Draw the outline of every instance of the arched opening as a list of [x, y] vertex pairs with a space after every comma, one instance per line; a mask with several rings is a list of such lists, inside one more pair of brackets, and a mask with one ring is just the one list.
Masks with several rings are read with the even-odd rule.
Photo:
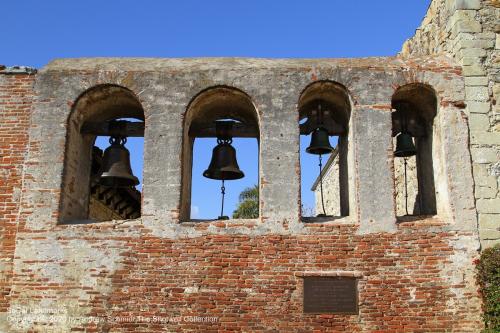
[[392, 134], [394, 138], [395, 154], [394, 162], [396, 199], [396, 216], [413, 215], [436, 215], [436, 200], [433, 165], [433, 123], [437, 110], [437, 97], [435, 91], [429, 86], [418, 83], [404, 85], [396, 90], [392, 98], [392, 107], [394, 111], [392, 115]]
[[[301, 191], [301, 213], [303, 218], [308, 218], [316, 216], [329, 216], [336, 217], [349, 215], [349, 186], [348, 165], [349, 143], [348, 135], [351, 110], [351, 101], [347, 89], [341, 84], [330, 81], [318, 81], [308, 86], [302, 93], [298, 101], [300, 140]], [[321, 146], [328, 146], [328, 142], [332, 149], [328, 147], [324, 150]], [[322, 128], [323, 134], [317, 128]]]
[[[257, 218], [259, 214], [259, 127], [257, 111], [249, 96], [240, 90], [232, 87], [220, 86], [206, 89], [193, 98], [188, 107], [184, 118], [182, 160], [182, 183], [180, 221], [208, 220], [228, 218]], [[214, 158], [220, 153], [225, 154], [233, 149], [235, 154], [234, 159], [241, 173], [237, 179], [219, 170]], [[222, 153], [219, 149], [222, 141], [226, 141]], [[222, 213], [222, 195], [224, 202], [224, 213]], [[224, 185], [224, 194], [221, 193], [221, 185]], [[229, 141], [230, 148], [226, 145]]]
[[[110, 144], [109, 137], [120, 138], [120, 142], [128, 141], [124, 146], [120, 145], [120, 153], [127, 154], [123, 147], [129, 151], [132, 168], [130, 179], [137, 177], [139, 182], [142, 177], [144, 122], [144, 111], [139, 101], [133, 92], [126, 88], [115, 85], [107, 84], [93, 87], [81, 94], [75, 102], [67, 123], [67, 134], [63, 180], [60, 205], [60, 223], [73, 223], [86, 220], [99, 221], [122, 219], [131, 219], [139, 217], [141, 212], [141, 185], [135, 186], [136, 180], [122, 184], [114, 181], [116, 173], [112, 173], [107, 182], [103, 180], [103, 175], [109, 175], [106, 171], [106, 164], [111, 165], [114, 170], [117, 164], [113, 163], [104, 154], [105, 150]], [[127, 167], [127, 159], [122, 156], [120, 166]]]

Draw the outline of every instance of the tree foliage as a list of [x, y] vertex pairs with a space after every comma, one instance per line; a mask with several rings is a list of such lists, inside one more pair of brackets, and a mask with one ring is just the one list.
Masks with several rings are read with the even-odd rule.
[[259, 214], [259, 193], [258, 186], [254, 185], [253, 187], [249, 187], [245, 189], [240, 193], [239, 198], [239, 203], [237, 207], [233, 213], [233, 218], [257, 218]]
[[500, 332], [500, 244], [497, 244], [496, 246], [486, 249], [481, 253], [481, 257], [477, 262], [477, 273], [476, 277], [478, 282], [483, 300], [483, 316], [486, 328], [485, 332]]

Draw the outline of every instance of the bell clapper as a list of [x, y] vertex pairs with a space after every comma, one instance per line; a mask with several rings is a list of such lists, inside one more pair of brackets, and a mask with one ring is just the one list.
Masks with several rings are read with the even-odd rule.
[[405, 205], [406, 215], [409, 215], [408, 208], [408, 196], [407, 179], [407, 157], [404, 157], [404, 174], [405, 192]]
[[222, 199], [221, 202], [221, 212], [219, 217], [217, 218], [220, 220], [225, 220], [229, 219], [229, 217], [224, 215], [223, 210], [224, 212], [224, 204], [225, 192], [224, 179], [222, 179], [221, 190]]

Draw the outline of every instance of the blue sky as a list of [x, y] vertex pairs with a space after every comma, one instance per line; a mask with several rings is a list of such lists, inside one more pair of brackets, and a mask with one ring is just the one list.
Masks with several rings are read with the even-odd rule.
[[[215, 57], [322, 58], [380, 56], [396, 55], [405, 40], [413, 35], [424, 16], [431, 0], [349, 0], [321, 0], [317, 1], [271, 0], [238, 1], [234, 0], [133, 1], [125, 0], [50, 1], [4, 0], [1, 4], [0, 30], [2, 34], [0, 45], [0, 65], [26, 65], [40, 68], [54, 58], [75, 57]], [[237, 196], [244, 187], [257, 182], [257, 147], [255, 142], [235, 140], [240, 166], [247, 175], [246, 179], [227, 184], [228, 192], [226, 215], [231, 213], [237, 202]], [[193, 203], [198, 217], [216, 217], [219, 213], [219, 183], [198, 177], [194, 181]], [[301, 153], [303, 184], [303, 200], [306, 206], [314, 206], [314, 198], [309, 189], [317, 174], [317, 157]], [[204, 140], [196, 144], [195, 151], [200, 151], [195, 157], [196, 164], [193, 174], [203, 171], [207, 167], [215, 140]], [[141, 140], [130, 139], [127, 146], [140, 157], [133, 160], [134, 173], [141, 178], [142, 160]], [[303, 138], [303, 146], [307, 146], [308, 138]]]

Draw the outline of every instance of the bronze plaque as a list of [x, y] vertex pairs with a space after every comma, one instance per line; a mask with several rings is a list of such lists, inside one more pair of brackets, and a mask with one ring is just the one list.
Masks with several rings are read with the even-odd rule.
[[304, 313], [324, 313], [347, 314], [358, 314], [358, 301], [357, 282], [356, 278], [336, 277], [304, 277], [304, 290], [303, 309]]

